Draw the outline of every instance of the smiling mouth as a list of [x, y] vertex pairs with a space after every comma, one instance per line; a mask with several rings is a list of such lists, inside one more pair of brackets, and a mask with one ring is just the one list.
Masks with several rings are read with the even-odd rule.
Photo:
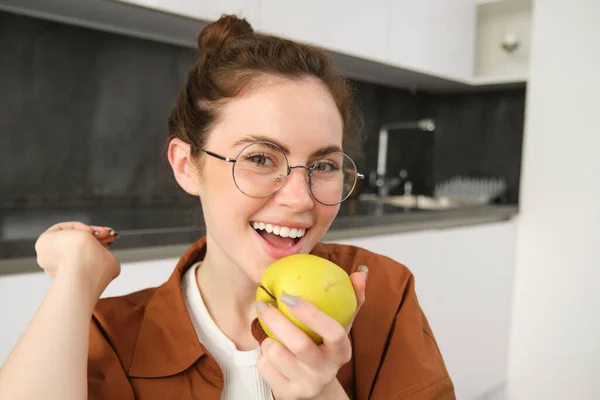
[[250, 223], [250, 224], [264, 240], [273, 246], [280, 249], [287, 249], [292, 247], [299, 242], [306, 233], [308, 229], [289, 228], [289, 227], [263, 223], [254, 221]]

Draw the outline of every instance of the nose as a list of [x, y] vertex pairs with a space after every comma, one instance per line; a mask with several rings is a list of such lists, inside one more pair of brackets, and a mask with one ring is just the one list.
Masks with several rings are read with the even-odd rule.
[[280, 205], [286, 206], [292, 209], [296, 212], [302, 212], [314, 207], [314, 200], [311, 194], [309, 184], [308, 173], [305, 168], [292, 168], [291, 171], [283, 185], [275, 194], [275, 202]]

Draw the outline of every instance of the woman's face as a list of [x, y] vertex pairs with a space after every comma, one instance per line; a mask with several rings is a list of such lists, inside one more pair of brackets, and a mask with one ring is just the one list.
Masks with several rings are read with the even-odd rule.
[[[199, 190], [206, 225], [209, 246], [208, 250], [211, 260], [237, 264], [253, 281], [258, 282], [265, 269], [275, 260], [291, 254], [309, 253], [325, 234], [339, 210], [339, 205], [329, 206], [317, 202], [310, 194], [307, 170], [302, 168], [294, 169], [280, 189], [269, 197], [255, 198], [247, 196], [237, 188], [232, 175], [232, 164], [204, 154]], [[222, 108], [219, 120], [209, 137], [204, 149], [234, 159], [242, 149], [258, 138], [274, 143], [286, 150], [289, 165], [311, 165], [321, 157], [324, 150], [342, 147], [343, 122], [333, 98], [327, 88], [316, 79], [291, 80], [279, 78], [273, 78], [260, 88], [230, 101]], [[296, 229], [296, 234], [304, 232], [302, 237], [294, 239], [267, 232], [268, 224], [274, 227]], [[255, 222], [259, 229], [254, 228]]]

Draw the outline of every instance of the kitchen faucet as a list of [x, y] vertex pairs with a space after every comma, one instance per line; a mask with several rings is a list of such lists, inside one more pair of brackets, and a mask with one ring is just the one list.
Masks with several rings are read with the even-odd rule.
[[388, 138], [390, 130], [417, 130], [421, 132], [431, 132], [435, 131], [435, 123], [433, 119], [427, 118], [416, 121], [400, 122], [385, 124], [380, 127], [379, 136], [379, 143], [377, 161], [377, 169], [375, 173], [370, 175], [371, 185], [373, 182], [377, 188], [377, 194], [381, 197], [387, 196], [391, 190], [398, 186], [405, 179], [405, 193], [408, 191], [412, 192], [412, 183], [406, 180], [408, 173], [404, 170], [400, 170], [400, 178], [396, 177], [387, 177], [387, 168], [386, 170], [388, 147]]

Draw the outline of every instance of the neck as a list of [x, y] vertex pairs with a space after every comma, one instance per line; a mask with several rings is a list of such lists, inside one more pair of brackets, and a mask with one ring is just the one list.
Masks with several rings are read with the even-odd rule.
[[241, 268], [233, 263], [226, 257], [220, 255], [220, 250], [207, 236], [207, 250], [205, 258], [201, 266], [197, 269], [196, 278], [203, 300], [212, 318], [223, 333], [236, 344], [237, 350], [248, 350], [258, 347], [258, 343], [253, 338], [250, 327], [252, 321], [256, 318], [255, 301], [257, 286]]

